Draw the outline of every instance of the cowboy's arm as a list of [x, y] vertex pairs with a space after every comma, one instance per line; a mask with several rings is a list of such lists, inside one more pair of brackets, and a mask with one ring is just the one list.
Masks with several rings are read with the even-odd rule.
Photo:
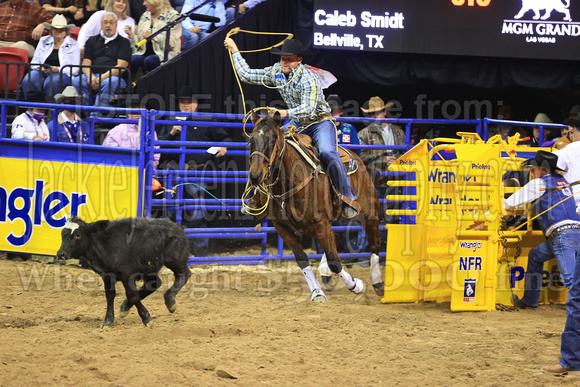
[[520, 207], [535, 200], [540, 197], [545, 193], [546, 183], [541, 179], [533, 179], [528, 183], [521, 188], [504, 201], [504, 209], [508, 210], [512, 210], [515, 208]]
[[241, 55], [236, 44], [231, 38], [227, 38], [224, 42], [226, 49], [231, 50], [234, 67], [241, 81], [245, 83], [254, 84], [262, 84], [263, 81], [265, 85], [273, 86], [272, 78], [266, 75], [268, 71], [267, 69], [251, 69], [245, 60]]

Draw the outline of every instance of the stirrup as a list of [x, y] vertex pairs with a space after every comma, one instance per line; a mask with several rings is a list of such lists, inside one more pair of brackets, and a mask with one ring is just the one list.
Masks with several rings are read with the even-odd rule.
[[351, 207], [355, 210], [357, 215], [360, 213], [361, 209], [361, 205], [355, 200], [349, 198], [341, 194], [340, 193], [340, 198], [343, 202], [345, 204]]

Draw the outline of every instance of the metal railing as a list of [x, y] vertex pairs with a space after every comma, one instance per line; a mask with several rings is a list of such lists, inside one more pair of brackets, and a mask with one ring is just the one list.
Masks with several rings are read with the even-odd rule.
[[[240, 196], [237, 192], [242, 191], [248, 176], [247, 161], [242, 165], [237, 165], [235, 170], [224, 169], [212, 170], [184, 170], [186, 154], [206, 152], [209, 146], [228, 146], [227, 156], [242, 156], [247, 160], [249, 145], [245, 142], [193, 142], [185, 141], [186, 130], [181, 131], [181, 141], [166, 141], [156, 140], [153, 134], [158, 125], [177, 125], [216, 126], [236, 129], [241, 131], [243, 115], [208, 113], [184, 113], [164, 111], [152, 111], [144, 109], [121, 109], [81, 106], [73, 106], [87, 112], [101, 112], [106, 113], [119, 112], [141, 114], [141, 135], [140, 148], [136, 150], [142, 163], [139, 187], [139, 202], [138, 215], [149, 216], [158, 208], [175, 210], [175, 219], [179, 224], [183, 219], [183, 211], [188, 210], [215, 211], [234, 211], [238, 214], [241, 207]], [[275, 254], [267, 253], [268, 241], [268, 234], [277, 233], [266, 220], [262, 222], [262, 228], [258, 230], [249, 226], [194, 228], [186, 228], [185, 233], [192, 238], [241, 238], [258, 239], [262, 242], [260, 254], [225, 257], [208, 256], [191, 258], [190, 263], [233, 263], [256, 264], [272, 259], [292, 259], [293, 255], [284, 254], [282, 239], [278, 237]], [[416, 123], [460, 125], [472, 126], [477, 133], [483, 134], [483, 120], [431, 120], [409, 119], [389, 119], [375, 120], [367, 118], [341, 118], [337, 121], [353, 122], [380, 122], [399, 123], [405, 126], [406, 140], [405, 145], [395, 146], [367, 145], [345, 145], [346, 148], [363, 150], [372, 149], [392, 149], [405, 151], [410, 148], [411, 126]], [[161, 180], [166, 188], [172, 188], [177, 184], [190, 182], [195, 184], [208, 182], [216, 186], [233, 185], [233, 190], [224, 190], [224, 195], [213, 198], [184, 199], [182, 186], [176, 190], [176, 197], [167, 196], [162, 199], [153, 199], [152, 181], [154, 177]], [[56, 110], [61, 109], [68, 105], [44, 104], [34, 104], [0, 100], [0, 107], [2, 114], [0, 125], [0, 138], [6, 138], [6, 110], [8, 106], [20, 105], [26, 107], [41, 105], [46, 108]], [[155, 153], [179, 155], [179, 164], [182, 168], [175, 170], [153, 170], [153, 158]], [[131, 122], [135, 121], [96, 117], [89, 117], [89, 123], [92, 130], [99, 123]], [[362, 226], [335, 226], [334, 231], [362, 231]], [[340, 253], [343, 258], [367, 257], [368, 253]], [[61, 144], [54, 146], [77, 146], [81, 151], [84, 147], [99, 148], [93, 145]], [[182, 116], [191, 120], [186, 121], [162, 118], [168, 116]], [[246, 216], [239, 221], [250, 223], [252, 217]], [[401, 173], [386, 172], [386, 176], [395, 176]], [[309, 258], [320, 258], [322, 254], [312, 254]], [[106, 152], [115, 152], [115, 148], [106, 148]], [[382, 203], [386, 203], [386, 198], [380, 198]], [[10, 144], [5, 139], [3, 144]]]

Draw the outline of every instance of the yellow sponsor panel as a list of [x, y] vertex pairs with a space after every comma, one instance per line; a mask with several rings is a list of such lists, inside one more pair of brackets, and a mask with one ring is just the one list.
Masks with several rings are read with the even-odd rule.
[[0, 165], [0, 233], [0, 250], [49, 255], [54, 255], [60, 244], [60, 231], [67, 217], [77, 215], [88, 221], [132, 217], [137, 215], [139, 170], [133, 167], [114, 166], [60, 162], [41, 160], [2, 158]]
[[[511, 305], [511, 294], [523, 295], [524, 278], [529, 250], [546, 240], [540, 230], [507, 231], [501, 220], [507, 214], [503, 207], [504, 197], [516, 191], [518, 187], [504, 187], [502, 183], [506, 173], [517, 171], [522, 160], [532, 157], [537, 149], [514, 145], [514, 141], [505, 142], [495, 137], [486, 144], [474, 133], [458, 133], [463, 139], [436, 139], [438, 146], [424, 140], [394, 163], [388, 170], [403, 172], [413, 172], [417, 180], [404, 182], [394, 181], [388, 185], [415, 188], [416, 192], [408, 200], [416, 201], [416, 210], [387, 210], [387, 214], [415, 216], [416, 225], [388, 225], [386, 284], [398, 284], [385, 292], [382, 302], [407, 302], [428, 301], [449, 302], [452, 311], [493, 310], [497, 304]], [[565, 303], [568, 291], [562, 287], [556, 262], [553, 260], [545, 263], [540, 303]], [[402, 247], [402, 241], [411, 241], [412, 250]], [[397, 279], [392, 268], [398, 268], [401, 278]], [[396, 195], [388, 195], [387, 200], [397, 200]]]

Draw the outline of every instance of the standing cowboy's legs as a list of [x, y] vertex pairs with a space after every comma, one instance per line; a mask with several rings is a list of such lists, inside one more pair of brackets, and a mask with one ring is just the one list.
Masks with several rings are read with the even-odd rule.
[[[566, 303], [567, 313], [567, 318], [565, 327], [561, 341], [561, 351], [562, 359], [558, 364], [568, 370], [580, 370], [580, 252], [576, 251], [576, 264], [572, 281], [568, 294], [568, 299]], [[580, 242], [580, 238], [576, 237], [576, 243]]]

